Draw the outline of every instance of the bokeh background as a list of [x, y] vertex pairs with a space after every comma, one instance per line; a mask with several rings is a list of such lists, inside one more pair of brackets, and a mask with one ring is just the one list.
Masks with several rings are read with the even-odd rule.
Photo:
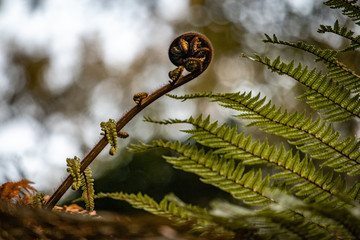
[[[313, 64], [314, 57], [298, 50], [263, 43], [264, 33], [275, 34], [282, 40], [294, 41], [303, 40], [323, 48], [341, 48], [347, 42], [337, 36], [316, 33], [320, 24], [332, 25], [337, 18], [341, 24], [357, 30], [353, 23], [341, 15], [339, 10], [331, 10], [320, 1], [306, 0], [175, 0], [78, 0], [0, 0], [0, 183], [26, 178], [32, 181], [37, 189], [51, 194], [66, 176], [66, 158], [76, 156], [82, 158], [100, 138], [100, 122], [111, 118], [118, 119], [134, 105], [132, 98], [134, 93], [145, 91], [150, 92], [167, 83], [167, 73], [174, 68], [167, 57], [168, 46], [176, 36], [188, 31], [196, 31], [204, 34], [212, 41], [215, 52], [213, 61], [206, 73], [172, 93], [179, 94], [207, 91], [222, 92], [252, 91], [266, 96], [276, 104], [292, 111], [308, 107], [294, 99], [304, 88], [288, 77], [280, 77], [260, 65], [241, 57], [242, 52], [249, 55], [256, 53], [273, 58], [280, 55], [281, 59]], [[278, 141], [275, 137], [265, 135], [252, 128], [244, 128], [244, 123], [231, 116], [234, 112], [225, 110], [206, 100], [187, 101], [183, 103], [164, 96], [132, 120], [123, 130], [130, 134], [130, 138], [120, 141], [120, 152], [112, 158], [106, 148], [91, 166], [96, 178], [96, 191], [119, 191], [148, 193], [158, 199], [166, 193], [174, 192], [184, 200], [196, 203], [206, 202], [211, 198], [227, 197], [210, 186], [202, 184], [197, 177], [173, 169], [161, 159], [162, 151], [134, 155], [126, 151], [126, 146], [137, 141], [148, 142], [155, 138], [186, 140], [187, 135], [178, 131], [189, 126], [159, 126], [141, 121], [145, 115], [154, 119], [175, 118], [212, 114], [212, 120], [237, 125], [239, 129], [262, 139], [266, 137]], [[341, 58], [351, 68], [359, 72], [359, 57], [351, 53]], [[356, 123], [352, 121], [340, 126], [345, 132], [353, 133], [358, 131]], [[107, 208], [99, 201], [98, 207]], [[320, 64], [315, 64], [320, 70], [324, 67]]]

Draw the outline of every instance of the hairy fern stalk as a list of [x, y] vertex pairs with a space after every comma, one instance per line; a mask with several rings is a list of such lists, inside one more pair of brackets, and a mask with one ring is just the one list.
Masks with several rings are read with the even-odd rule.
[[[302, 42], [293, 43], [280, 40], [275, 36], [265, 35], [264, 43], [277, 44], [300, 49], [315, 56], [315, 61], [323, 62], [329, 72], [323, 73], [309, 66], [295, 65], [293, 61], [286, 63], [281, 61], [280, 57], [273, 60], [257, 55], [244, 57], [264, 65], [272, 71], [282, 75], [286, 75], [306, 87], [305, 92], [298, 97], [318, 113], [318, 117], [312, 117], [304, 111], [291, 113], [276, 106], [259, 94], [254, 96], [251, 92], [227, 93], [198, 93], [182, 96], [168, 95], [182, 101], [198, 98], [207, 98], [223, 107], [238, 111], [236, 117], [247, 120], [250, 126], [254, 126], [265, 132], [283, 137], [289, 144], [295, 146], [297, 151], [287, 150], [284, 144], [277, 146], [268, 141], [253, 140], [252, 136], [248, 136], [225, 124], [221, 125], [207, 117], [199, 116], [186, 119], [172, 119], [157, 121], [147, 117], [145, 121], [158, 124], [185, 124], [191, 126], [183, 132], [188, 134], [195, 144], [157, 140], [130, 146], [130, 150], [134, 152], [147, 151], [160, 148], [171, 150], [177, 156], [164, 156], [164, 159], [178, 169], [198, 175], [202, 181], [229, 193], [244, 204], [240, 206], [224, 202], [212, 202], [210, 210], [184, 203], [174, 195], [165, 196], [161, 202], [157, 202], [149, 196], [143, 194], [109, 193], [98, 193], [95, 198], [106, 197], [126, 201], [136, 208], [140, 208], [156, 215], [167, 217], [181, 224], [187, 224], [194, 232], [222, 239], [360, 239], [360, 185], [358, 181], [360, 173], [360, 141], [356, 136], [342, 137], [340, 132], [334, 130], [333, 123], [347, 121], [360, 118], [360, 77], [336, 58], [344, 51], [356, 51], [360, 46], [360, 36], [342, 26], [337, 20], [333, 26], [320, 26], [318, 33], [335, 34], [350, 41], [349, 45], [341, 50], [322, 49]], [[343, 13], [360, 26], [360, 6], [355, 1], [345, 0], [331, 0], [324, 3], [332, 8], [341, 8]], [[270, 176], [262, 173], [264, 167], [277, 169], [276, 174]]]

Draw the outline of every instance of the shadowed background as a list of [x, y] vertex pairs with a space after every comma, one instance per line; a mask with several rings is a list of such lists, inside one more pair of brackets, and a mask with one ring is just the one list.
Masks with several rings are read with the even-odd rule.
[[[336, 19], [353, 29], [353, 23], [343, 18], [339, 12], [323, 6], [321, 1], [301, 0], [276, 1], [204, 0], [153, 0], [149, 1], [133, 0], [118, 1], [114, 0], [99, 1], [91, 0], [74, 1], [56, 0], [1, 0], [0, 8], [0, 183], [26, 178], [34, 182], [37, 189], [51, 194], [66, 175], [66, 158], [76, 156], [82, 158], [100, 138], [100, 122], [113, 118], [117, 120], [134, 105], [132, 98], [134, 93], [145, 91], [151, 92], [168, 82], [168, 71], [174, 69], [167, 56], [168, 47], [174, 37], [188, 31], [196, 31], [204, 34], [212, 41], [215, 53], [212, 64], [203, 75], [171, 93], [176, 94], [192, 93], [199, 91], [228, 92], [247, 91], [260, 92], [274, 103], [291, 111], [307, 109], [306, 105], [294, 99], [304, 88], [290, 78], [278, 76], [260, 65], [241, 57], [242, 52], [250, 55], [256, 53], [274, 58], [280, 54], [285, 62], [292, 59], [313, 64], [314, 57], [297, 50], [262, 43], [263, 33], [276, 34], [279, 39], [290, 41], [304, 40], [319, 47], [340, 49], [344, 44], [343, 39], [329, 34], [323, 35], [316, 32], [320, 24], [332, 25]], [[201, 204], [209, 199], [227, 196], [212, 187], [201, 183], [196, 176], [175, 170], [161, 159], [162, 152], [156, 152], [132, 155], [125, 150], [128, 143], [140, 141], [148, 142], [155, 138], [186, 140], [186, 135], [178, 131], [188, 126], [160, 126], [143, 122], [141, 116], [149, 116], [154, 119], [175, 118], [212, 114], [212, 120], [237, 125], [239, 129], [262, 139], [266, 137], [278, 142], [278, 138], [244, 127], [244, 123], [231, 117], [232, 113], [204, 100], [188, 101], [183, 103], [164, 96], [132, 120], [123, 130], [131, 134], [127, 140], [119, 140], [120, 152], [112, 158], [108, 153], [109, 147], [91, 165], [96, 178], [95, 185], [96, 191], [119, 191], [148, 193], [157, 199], [169, 192], [174, 192], [184, 200]], [[349, 52], [341, 60], [358, 73], [359, 57]], [[346, 132], [353, 133], [359, 131], [353, 121], [337, 126]], [[97, 207], [104, 207], [100, 200]], [[318, 64], [317, 68], [322, 69], [324, 65]]]

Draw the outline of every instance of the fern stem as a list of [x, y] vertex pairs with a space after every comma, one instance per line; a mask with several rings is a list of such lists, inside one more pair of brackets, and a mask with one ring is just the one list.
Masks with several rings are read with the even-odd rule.
[[[142, 100], [141, 105], [136, 105], [125, 114], [117, 123], [117, 131], [119, 131], [133, 118], [141, 111], [146, 107], [159, 98], [165, 94], [197, 77], [200, 73], [192, 73], [185, 76], [181, 79], [174, 85], [170, 83], [162, 87], [151, 94], [146, 98]], [[80, 171], [83, 172], [90, 164], [100, 153], [104, 149], [108, 143], [105, 137], [103, 137], [84, 158], [81, 163]], [[72, 184], [72, 177], [68, 176], [55, 192], [46, 203], [45, 207], [52, 209], [55, 205], [65, 193]]]
[[[118, 132], [131, 120], [141, 111], [153, 102], [162, 96], [179, 87], [183, 85], [197, 77], [208, 67], [212, 58], [213, 50], [211, 43], [206, 37], [200, 34], [196, 33], [187, 33], [183, 35], [188, 38], [191, 34], [205, 43], [207, 55], [205, 56], [203, 61], [201, 63], [205, 65], [200, 67], [200, 69], [196, 69], [184, 76], [182, 75], [177, 77], [176, 81], [168, 81], [170, 83], [160, 88], [141, 100], [141, 104], [137, 104], [121, 117], [116, 126], [116, 131]], [[80, 169], [81, 173], [83, 172], [105, 147], [108, 143], [105, 135], [82, 160]], [[55, 205], [65, 193], [72, 184], [72, 177], [69, 175], [51, 196], [44, 206], [47, 208], [52, 209]], [[169, 52], [170, 60], [172, 56], [170, 51]], [[174, 45], [174, 42], [171, 44]]]

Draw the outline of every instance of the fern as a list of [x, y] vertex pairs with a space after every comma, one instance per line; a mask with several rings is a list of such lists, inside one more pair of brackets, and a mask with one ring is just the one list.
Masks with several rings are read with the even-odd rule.
[[290, 209], [305, 212], [307, 212], [307, 216], [310, 218], [321, 218], [322, 223], [326, 226], [327, 230], [335, 232], [342, 239], [357, 239], [359, 235], [356, 233], [359, 231], [354, 229], [357, 228], [360, 219], [359, 216], [359, 206], [353, 206], [349, 205], [344, 208], [336, 208], [332, 203], [322, 204], [304, 204], [303, 202], [296, 199], [292, 196], [283, 194], [282, 192], [276, 191], [271, 192], [273, 199], [276, 199], [279, 204], [275, 206], [275, 205], [269, 206], [270, 210], [281, 211], [286, 211]]
[[318, 61], [322, 61], [326, 63], [331, 62], [331, 63], [335, 63], [336, 57], [338, 52], [334, 50], [326, 49], [321, 49], [312, 45], [309, 45], [304, 42], [300, 41], [296, 43], [291, 43], [286, 41], [278, 40], [277, 36], [274, 34], [272, 39], [268, 34], [265, 34], [266, 39], [262, 41], [266, 43], [279, 44], [296, 48], [310, 53], [316, 56], [316, 60]]
[[262, 175], [260, 170], [257, 172], [251, 171], [245, 172], [245, 165], [238, 163], [237, 165], [234, 160], [228, 160], [224, 158], [220, 158], [215, 154], [212, 151], [206, 152], [202, 149], [199, 150], [196, 146], [185, 145], [181, 145], [180, 142], [164, 142], [160, 140], [154, 140], [151, 145], [142, 144], [136, 145], [132, 144], [129, 149], [131, 151], [144, 151], [160, 147], [174, 151], [182, 157], [172, 157], [164, 156], [167, 162], [171, 163], [176, 168], [199, 175], [201, 177], [201, 181], [215, 186], [233, 195], [235, 199], [243, 200], [246, 204], [253, 205], [264, 205], [272, 201], [264, 194], [264, 190], [269, 184], [269, 177], [262, 179]]
[[[159, 203], [145, 194], [101, 193], [94, 198], [108, 197], [129, 202], [133, 207], [143, 209], [156, 215], [169, 218], [180, 224], [188, 224], [193, 232], [198, 232], [206, 236], [214, 236], [223, 239], [360, 239], [359, 225], [360, 221], [360, 184], [356, 179], [360, 173], [360, 141], [354, 136], [342, 137], [339, 131], [334, 131], [333, 122], [343, 122], [360, 117], [360, 77], [337, 59], [339, 53], [357, 49], [360, 45], [360, 37], [337, 22], [332, 26], [320, 25], [319, 33], [334, 33], [352, 42], [342, 51], [321, 48], [301, 42], [293, 43], [280, 40], [274, 34], [272, 38], [266, 34], [264, 42], [292, 47], [313, 54], [316, 60], [325, 63], [328, 75], [300, 63], [295, 66], [295, 60], [285, 64], [279, 57], [274, 60], [254, 54], [254, 57], [242, 56], [267, 66], [273, 72], [291, 77], [306, 87], [306, 91], [297, 98], [304, 101], [320, 115], [314, 119], [304, 111], [291, 113], [276, 106], [260, 95], [252, 96], [252, 92], [232, 93], [198, 93], [181, 96], [167, 95], [183, 101], [198, 98], [208, 98], [223, 107], [238, 111], [235, 116], [249, 122], [248, 126], [254, 126], [265, 132], [283, 137], [295, 148], [288, 151], [283, 143], [278, 147], [267, 140], [259, 141], [238, 131], [237, 127], [231, 127], [226, 124], [219, 125], [217, 121], [211, 123], [210, 116], [182, 119], [154, 120], [146, 116], [145, 121], [158, 124], [186, 124], [193, 127], [182, 131], [190, 135], [187, 143], [158, 140], [153, 140], [150, 144], [140, 143], [130, 145], [129, 150], [135, 152], [154, 150], [159, 148], [169, 150], [175, 154], [162, 157], [175, 168], [195, 174], [205, 183], [210, 184], [230, 194], [234, 199], [243, 202], [243, 207], [221, 201], [213, 202], [210, 210], [186, 204], [173, 195], [168, 195]], [[354, 1], [340, 0], [331, 0], [324, 3], [333, 8], [344, 8], [343, 13], [360, 24], [360, 8]], [[180, 77], [177, 69], [170, 72], [170, 77], [177, 81]], [[272, 176], [263, 174], [264, 169], [277, 170]], [[180, 43], [183, 50], [188, 48], [187, 43]], [[196, 49], [196, 40], [191, 45]], [[347, 178], [353, 183], [346, 183]], [[355, 177], [351, 178], [342, 173]]]
[[[353, 93], [360, 93], [360, 87], [359, 76], [353, 71], [348, 68], [342, 63], [337, 60], [336, 57], [339, 51], [327, 49], [321, 49], [312, 45], [309, 45], [303, 42], [292, 43], [285, 41], [279, 40], [274, 34], [272, 39], [269, 35], [265, 34], [266, 38], [263, 42], [275, 44], [279, 44], [296, 48], [310, 53], [316, 56], [316, 61], [320, 61], [326, 64], [326, 66], [329, 72], [327, 77], [339, 83], [348, 90]], [[352, 36], [351, 32], [344, 33], [345, 30], [338, 29], [337, 23], [335, 25], [336, 29], [339, 34], [345, 34], [346, 38]], [[349, 46], [349, 48], [354, 48], [354, 46]], [[327, 27], [322, 25], [324, 29]], [[276, 71], [280, 74], [282, 72]], [[258, 55], [256, 58], [260, 58]]]
[[354, 32], [350, 30], [349, 30], [345, 27], [340, 27], [338, 20], [336, 20], [333, 26], [324, 25], [320, 25], [320, 28], [318, 29], [318, 33], [333, 33], [343, 37], [350, 40], [351, 42], [351, 44], [342, 50], [341, 51], [341, 52], [352, 51], [360, 47], [360, 37], [359, 35], [355, 37], [354, 36]]
[[[118, 193], [98, 193], [95, 197], [95, 199], [104, 198], [111, 198], [117, 200], [122, 200], [127, 202], [135, 208], [143, 209], [155, 215], [159, 216], [166, 217], [180, 225], [190, 225], [192, 230], [192, 231], [201, 233], [205, 235], [220, 236], [224, 239], [233, 238], [234, 236], [234, 232], [221, 226], [210, 220], [210, 216], [206, 209], [182, 203], [172, 195], [165, 196], [158, 204], [153, 198], [140, 193], [136, 194], [128, 194], [120, 192]], [[250, 226], [245, 229], [250, 231]]]
[[315, 68], [309, 71], [307, 67], [302, 67], [301, 63], [296, 67], [294, 67], [294, 60], [288, 64], [281, 62], [280, 57], [277, 58], [273, 61], [266, 57], [265, 58], [255, 55], [255, 58], [246, 57], [251, 60], [259, 62], [265, 65], [270, 69], [280, 74], [285, 74], [293, 78], [307, 87], [309, 90], [297, 98], [304, 100], [314, 109], [319, 111], [324, 116], [326, 120], [335, 122], [346, 121], [356, 117], [360, 118], [360, 96], [356, 95], [351, 98], [350, 93], [345, 87], [340, 86], [332, 81], [327, 81], [326, 75], [322, 75], [321, 72], [316, 72]]
[[304, 218], [298, 215], [294, 215], [292, 212], [287, 210], [283, 203], [271, 204], [266, 208], [256, 211], [250, 211], [239, 206], [222, 202], [216, 202], [213, 205], [213, 213], [235, 223], [240, 220], [244, 219], [262, 230], [261, 234], [263, 234], [269, 237], [268, 239], [315, 239], [313, 240], [322, 239], [332, 239], [328, 237], [329, 231], [324, 228], [318, 228]]
[[94, 191], [93, 184], [94, 180], [91, 177], [91, 170], [88, 166], [83, 173], [82, 176], [82, 180], [81, 182], [83, 194], [82, 192], [82, 199], [84, 200], [86, 208], [86, 210], [91, 211], [95, 210], [94, 209]]
[[36, 195], [37, 191], [33, 186], [31, 186], [32, 182], [26, 179], [23, 179], [17, 182], [7, 182], [1, 185], [0, 186], [0, 201], [3, 201], [9, 203], [15, 203], [29, 205], [33, 203], [33, 199]]
[[67, 169], [67, 170], [71, 175], [73, 179], [72, 188], [73, 190], [77, 190], [81, 187], [82, 192], [82, 196], [81, 201], [82, 199], [85, 203], [86, 209], [88, 211], [93, 211], [94, 209], [94, 191], [93, 184], [94, 180], [91, 177], [91, 171], [90, 167], [87, 167], [84, 172], [80, 174], [80, 160], [79, 158], [75, 156], [74, 158], [68, 158], [66, 159], [68, 168]]
[[80, 188], [82, 181], [81, 183], [80, 165], [80, 160], [78, 157], [74, 156], [74, 158], [68, 158], [66, 159], [68, 168], [67, 167], [67, 172], [71, 175], [73, 180], [72, 183], [72, 188], [73, 190], [77, 190]]
[[[211, 184], [231, 194], [236, 199], [238, 199], [251, 206], [263, 206], [272, 203], [277, 203], [277, 200], [272, 197], [271, 188], [268, 177], [263, 178], [260, 169], [255, 173], [254, 169], [246, 171], [244, 165], [240, 163], [235, 164], [234, 160], [227, 160], [217, 157], [212, 151], [206, 152], [202, 149], [198, 150], [196, 146], [182, 145], [178, 142], [164, 142], [160, 140], [154, 140], [150, 146], [142, 143], [135, 145], [131, 145], [130, 150], [135, 152], [144, 151], [161, 147], [176, 152], [181, 157], [174, 157], [164, 156], [167, 162], [171, 163], [176, 168], [199, 175], [202, 181], [206, 183]], [[306, 214], [300, 209], [291, 209], [290, 212], [293, 218], [302, 218], [302, 221], [306, 222], [306, 226], [311, 228], [316, 233], [324, 231], [328, 227], [322, 223], [323, 219], [307, 219]], [[307, 186], [304, 186], [304, 191], [307, 190]]]
[[355, 21], [355, 23], [359, 25], [360, 23], [360, 6], [355, 4], [358, 1], [354, 0], [330, 0], [323, 3], [331, 8], [335, 8], [337, 9], [339, 8], [343, 8], [342, 13], [347, 16], [354, 21]]
[[185, 96], [167, 95], [174, 98], [183, 100], [206, 97], [210, 98], [214, 101], [219, 102], [221, 106], [243, 112], [236, 116], [243, 119], [252, 121], [248, 126], [257, 126], [266, 132], [278, 135], [286, 138], [290, 140], [289, 142], [305, 153], [309, 154], [312, 158], [317, 159], [326, 160], [322, 165], [331, 167], [340, 172], [346, 172], [350, 175], [355, 175], [360, 174], [360, 154], [357, 150], [360, 144], [355, 138], [346, 138], [340, 141], [340, 132], [334, 132], [331, 125], [321, 121], [320, 119], [313, 121], [311, 117], [306, 117], [306, 112], [289, 114], [285, 109], [284, 113], [281, 108], [277, 108], [269, 101], [265, 104], [266, 98], [260, 98], [260, 94], [254, 97], [250, 93], [244, 93], [214, 94], [210, 93], [183, 95]]
[[[218, 128], [217, 122], [211, 123], [209, 115], [205, 120], [201, 115], [197, 118], [191, 118], [184, 120], [173, 119], [162, 121], [155, 121], [150, 118], [146, 118], [146, 121], [161, 124], [168, 124], [187, 123], [193, 125], [194, 129], [182, 131], [191, 134], [191, 138], [205, 147], [215, 149], [212, 153], [221, 155], [226, 159], [230, 159], [241, 160], [243, 164], [248, 165], [265, 163], [280, 169], [283, 171], [270, 177], [273, 179], [281, 179], [285, 185], [292, 185], [291, 191], [296, 193], [297, 196], [303, 196], [304, 202], [323, 202], [333, 197], [342, 191], [349, 192], [352, 188], [345, 190], [345, 182], [339, 177], [335, 179], [330, 171], [325, 176], [322, 170], [316, 171], [315, 167], [311, 159], [301, 159], [298, 151], [294, 156], [291, 151], [286, 151], [283, 143], [278, 150], [275, 145], [269, 146], [267, 141], [260, 143], [260, 141], [252, 142], [251, 136], [245, 137], [246, 135], [237, 133], [236, 127], [230, 128], [224, 124]], [[352, 197], [357, 198], [357, 195]]]
[[101, 122], [100, 124], [102, 132], [101, 135], [105, 135], [106, 138], [108, 142], [111, 146], [109, 153], [111, 155], [115, 155], [118, 149], [118, 142], [117, 137], [118, 139], [118, 134], [116, 128], [116, 121], [113, 119], [109, 119], [109, 121], [105, 122]]

